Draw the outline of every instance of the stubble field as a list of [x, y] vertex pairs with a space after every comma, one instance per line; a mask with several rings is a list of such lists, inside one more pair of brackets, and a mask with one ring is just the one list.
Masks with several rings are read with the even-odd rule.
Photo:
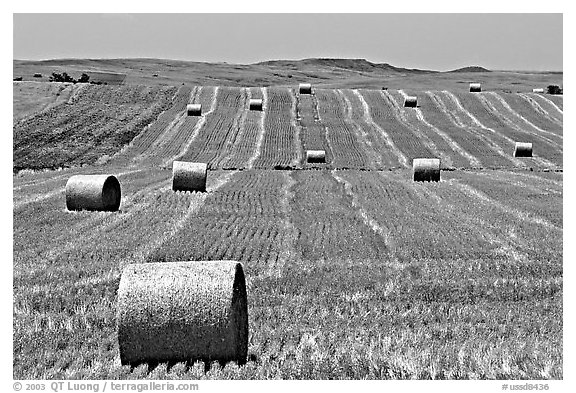
[[[315, 89], [314, 95], [301, 95], [295, 87], [163, 86], [68, 86], [56, 89], [46, 82], [38, 99], [22, 98], [21, 115], [14, 118], [13, 216], [14, 220], [14, 379], [202, 378], [399, 379], [562, 379], [563, 100], [545, 94], [496, 92], [470, 93], [463, 89], [435, 90]], [[203, 364], [131, 368], [120, 365], [116, 335], [116, 296], [121, 272], [126, 263], [224, 259], [241, 260], [246, 273], [249, 310], [249, 362], [243, 366], [214, 364], [207, 373]], [[110, 173], [118, 175], [123, 195], [119, 213], [67, 212], [64, 187], [72, 173]], [[171, 189], [171, 163], [175, 160], [206, 162], [209, 166], [207, 193], [174, 193]], [[416, 157], [440, 157], [443, 163], [440, 183], [413, 183], [410, 164]], [[534, 158], [513, 158], [514, 141], [533, 142]], [[305, 164], [304, 151], [311, 149], [326, 149], [327, 164]], [[202, 117], [186, 117], [185, 108], [188, 102], [202, 103]], [[264, 111], [248, 111], [249, 98], [263, 98]], [[404, 95], [418, 95], [418, 108], [403, 108]], [[14, 83], [15, 99], [26, 94], [26, 82]]]

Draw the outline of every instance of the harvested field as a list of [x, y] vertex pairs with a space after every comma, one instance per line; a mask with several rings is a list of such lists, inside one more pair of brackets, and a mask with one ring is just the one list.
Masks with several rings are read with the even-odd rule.
[[[299, 94], [298, 85], [250, 87], [177, 84], [172, 87], [125, 84], [134, 76], [128, 75], [123, 86], [64, 87], [42, 82], [14, 82], [13, 245], [13, 378], [22, 379], [563, 379], [563, 99], [549, 94], [485, 92], [469, 94], [468, 83], [452, 81], [449, 89], [409, 86], [403, 90], [314, 86], [313, 94]], [[118, 291], [122, 270], [131, 263], [234, 260], [243, 263], [248, 303], [248, 360], [245, 365], [188, 363], [123, 366], [116, 336]], [[65, 185], [71, 175], [114, 174], [123, 187], [119, 211], [67, 211]], [[172, 167], [174, 160], [207, 164], [206, 191], [172, 192]], [[442, 164], [440, 182], [413, 182], [412, 159], [421, 157], [440, 157]], [[513, 158], [514, 141], [534, 142], [534, 157]], [[326, 163], [306, 163], [306, 150], [326, 150]], [[202, 104], [201, 116], [186, 116], [188, 103]], [[405, 95], [418, 96], [417, 108], [403, 108]], [[263, 99], [263, 110], [249, 110], [250, 99]]]

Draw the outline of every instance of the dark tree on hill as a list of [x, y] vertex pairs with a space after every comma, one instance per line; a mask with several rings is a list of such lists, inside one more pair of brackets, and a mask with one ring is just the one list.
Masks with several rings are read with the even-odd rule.
[[49, 81], [52, 82], [63, 82], [63, 78], [61, 74], [53, 72], [51, 76], [49, 77]]
[[547, 88], [548, 94], [563, 94], [563, 89], [556, 85], [549, 85]]
[[90, 76], [85, 73], [82, 73], [81, 77], [78, 79], [78, 83], [89, 83]]
[[56, 73], [52, 73], [52, 75], [49, 79], [50, 82], [67, 82], [76, 83], [76, 80], [70, 76], [65, 72], [61, 73], [63, 74]]
[[65, 72], [62, 73], [63, 81], [65, 82], [69, 82], [76, 83], [76, 80], [70, 76]]

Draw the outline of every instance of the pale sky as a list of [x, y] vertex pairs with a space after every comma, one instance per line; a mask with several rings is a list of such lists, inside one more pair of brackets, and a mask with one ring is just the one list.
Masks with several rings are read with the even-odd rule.
[[359, 14], [257, 14], [253, 13], [235, 14], [21, 14], [15, 13], [13, 17], [13, 59], [94, 58], [120, 58], [143, 57], [212, 62], [224, 62], [245, 64], [274, 59], [299, 59], [313, 57], [361, 58], [377, 63], [389, 63], [395, 66], [443, 71], [471, 65], [479, 65], [490, 69], [513, 70], [563, 70], [563, 18], [562, 14]]

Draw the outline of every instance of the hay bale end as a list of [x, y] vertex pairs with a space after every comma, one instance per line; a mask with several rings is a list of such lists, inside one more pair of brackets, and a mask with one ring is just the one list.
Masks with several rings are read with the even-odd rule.
[[187, 115], [190, 116], [201, 116], [202, 112], [202, 108], [201, 104], [188, 104], [187, 107]]
[[470, 83], [469, 87], [469, 91], [472, 92], [481, 92], [481, 84], [479, 83]]
[[97, 174], [95, 175], [75, 175], [70, 177], [66, 185], [66, 205], [68, 210], [116, 211], [119, 209], [121, 198], [121, 189], [119, 181], [115, 176], [106, 174]]
[[417, 107], [417, 97], [415, 96], [406, 96], [404, 102], [404, 107]]
[[433, 181], [437, 182], [440, 181], [440, 159], [436, 158], [415, 158], [413, 161], [413, 181]]
[[206, 192], [207, 168], [207, 163], [198, 163], [179, 161], [173, 161], [173, 172], [172, 185], [173, 191], [191, 191]]
[[300, 83], [299, 86], [299, 93], [302, 94], [312, 94], [312, 85], [309, 83]]
[[240, 364], [246, 363], [248, 347], [248, 314], [245, 278], [242, 264], [235, 261], [187, 261], [183, 262], [158, 262], [127, 265], [123, 270], [118, 291], [117, 316], [117, 334], [121, 363], [125, 365], [136, 365], [144, 363], [176, 362], [201, 360], [206, 362], [217, 361], [223, 362], [236, 361]]
[[325, 150], [307, 150], [306, 153], [306, 159], [307, 163], [325, 163], [326, 161], [326, 154]]
[[250, 99], [249, 102], [249, 110], [263, 111], [263, 100], [261, 99]]
[[532, 157], [533, 148], [532, 143], [516, 142], [515, 145], [514, 153], [514, 157]]

